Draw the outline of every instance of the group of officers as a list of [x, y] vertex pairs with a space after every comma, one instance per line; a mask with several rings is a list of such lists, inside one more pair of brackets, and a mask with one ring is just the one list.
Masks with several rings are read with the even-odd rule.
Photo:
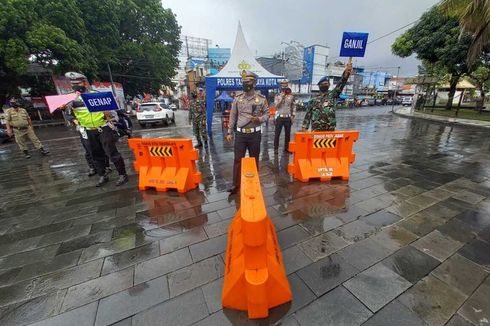
[[[240, 186], [241, 160], [248, 150], [250, 157], [254, 157], [258, 169], [261, 141], [262, 124], [270, 118], [267, 98], [255, 90], [258, 76], [252, 72], [243, 72], [242, 81], [243, 92], [235, 97], [231, 108], [229, 126], [225, 139], [230, 142], [235, 136], [234, 152], [233, 184], [229, 190], [230, 194], [238, 193]], [[352, 71], [352, 64], [349, 60], [341, 78], [333, 90], [330, 90], [330, 80], [328, 76], [322, 77], [318, 82], [319, 94], [306, 105], [306, 114], [302, 126], [302, 131], [309, 131], [311, 126], [311, 131], [334, 131], [336, 126], [336, 117], [335, 113], [338, 99]], [[296, 113], [293, 96], [286, 80], [280, 82], [281, 88], [280, 93], [275, 97], [274, 104], [277, 110], [275, 117], [274, 152], [278, 154], [279, 146], [279, 139], [283, 128], [285, 129], [284, 151], [288, 151], [287, 147], [290, 141], [291, 129]]]
[[[70, 79], [73, 90], [77, 95], [76, 99], [61, 107], [80, 132], [80, 137], [85, 153], [86, 158], [90, 168], [89, 176], [97, 174], [99, 178], [96, 184], [98, 188], [109, 181], [108, 160], [113, 163], [119, 175], [116, 185], [120, 186], [128, 181], [128, 177], [123, 159], [116, 146], [117, 136], [113, 121], [114, 115], [107, 111], [103, 112], [90, 112], [85, 105], [81, 97], [83, 93], [90, 92], [88, 80], [82, 73], [70, 72], [64, 75]], [[237, 193], [240, 187], [241, 160], [249, 151], [249, 156], [254, 157], [258, 168], [261, 140], [262, 124], [270, 119], [269, 108], [266, 97], [255, 89], [258, 77], [255, 73], [245, 70], [242, 74], [242, 82], [243, 92], [235, 97], [231, 108], [229, 126], [225, 138], [229, 142], [235, 137], [234, 150], [233, 183], [229, 191], [231, 195]], [[334, 131], [336, 126], [336, 119], [335, 112], [338, 98], [347, 82], [352, 70], [352, 63], [348, 62], [341, 79], [333, 90], [330, 90], [330, 80], [326, 75], [318, 81], [319, 94], [306, 105], [306, 113], [302, 126], [302, 131], [308, 131], [311, 125], [311, 131]], [[276, 108], [275, 123], [274, 151], [278, 154], [280, 133], [285, 130], [285, 146], [284, 151], [288, 151], [287, 147], [290, 141], [291, 129], [296, 113], [294, 98], [289, 87], [287, 79], [280, 82], [281, 88], [280, 93], [275, 97], [274, 104]], [[36, 148], [44, 155], [48, 154], [35, 135], [27, 112], [21, 108], [17, 100], [11, 100], [12, 108], [7, 111], [7, 130], [11, 135], [14, 130], [17, 143], [26, 156], [30, 158], [24, 138], [30, 138]], [[193, 91], [190, 105], [189, 120], [193, 125], [193, 130], [197, 140], [196, 147], [207, 146], [208, 142], [206, 128], [205, 98]]]

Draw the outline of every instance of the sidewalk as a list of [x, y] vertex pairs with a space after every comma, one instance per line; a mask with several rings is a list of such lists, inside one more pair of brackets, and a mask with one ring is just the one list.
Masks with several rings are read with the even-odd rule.
[[411, 118], [423, 119], [451, 125], [455, 125], [473, 127], [490, 129], [490, 121], [482, 121], [466, 119], [445, 117], [417, 112], [413, 112], [410, 107], [398, 107], [394, 109], [393, 113], [400, 116]]

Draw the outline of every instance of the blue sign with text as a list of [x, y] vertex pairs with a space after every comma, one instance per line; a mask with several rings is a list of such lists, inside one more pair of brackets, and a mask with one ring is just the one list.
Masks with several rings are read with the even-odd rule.
[[343, 35], [340, 52], [340, 57], [364, 57], [366, 49], [368, 37], [368, 33], [352, 32], [344, 32]]
[[90, 112], [110, 111], [114, 110], [118, 110], [118, 106], [116, 101], [112, 93], [113, 92], [97, 92], [95, 93], [85, 93], [81, 94], [82, 99], [85, 105]]

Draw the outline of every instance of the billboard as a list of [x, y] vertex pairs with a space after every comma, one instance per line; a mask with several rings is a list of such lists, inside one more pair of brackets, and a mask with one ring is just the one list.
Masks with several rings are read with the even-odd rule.
[[301, 81], [301, 83], [310, 84], [311, 84], [312, 80], [313, 74], [314, 56], [315, 48], [314, 46], [309, 46], [311, 47], [305, 47], [304, 49], [303, 62], [303, 71]]
[[231, 56], [231, 49], [229, 48], [209, 48], [208, 50], [208, 54], [209, 62], [210, 62], [212, 66], [217, 66], [224, 65], [227, 63]]

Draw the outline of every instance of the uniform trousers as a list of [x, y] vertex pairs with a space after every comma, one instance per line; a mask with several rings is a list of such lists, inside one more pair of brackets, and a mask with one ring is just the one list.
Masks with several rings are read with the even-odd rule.
[[119, 175], [126, 175], [125, 163], [116, 146], [117, 138], [115, 131], [108, 126], [100, 127], [101, 131], [97, 129], [93, 130], [87, 130], [88, 141], [86, 144], [93, 159], [98, 176], [104, 176], [106, 169], [106, 157], [108, 157], [114, 165]]
[[241, 159], [245, 157], [246, 151], [248, 150], [250, 158], [254, 156], [258, 171], [258, 165], [260, 153], [261, 137], [261, 132], [247, 133], [235, 132], [234, 155], [233, 184], [233, 187], [239, 187], [240, 185], [241, 179], [240, 175], [241, 171]]

